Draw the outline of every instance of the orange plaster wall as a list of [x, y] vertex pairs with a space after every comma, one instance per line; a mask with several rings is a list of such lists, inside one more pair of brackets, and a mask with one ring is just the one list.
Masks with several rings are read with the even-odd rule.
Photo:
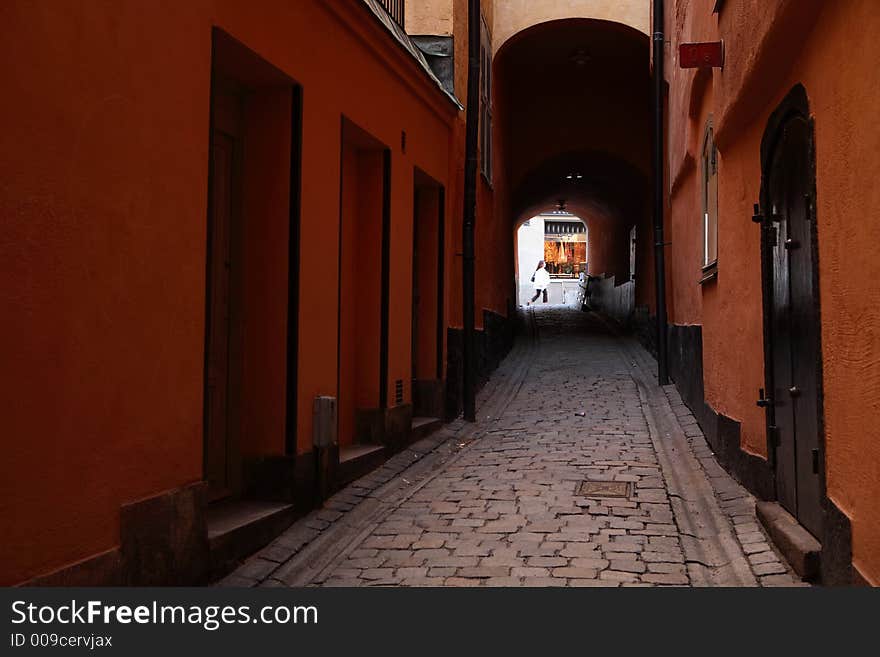
[[[4, 538], [0, 583], [7, 585], [111, 547], [118, 541], [118, 505], [200, 479], [202, 472], [202, 408], [210, 44], [209, 18], [195, 2], [161, 6], [148, 3], [57, 3], [4, 2], [0, 10], [4, 33], [0, 49], [6, 101], [0, 105], [0, 116], [9, 129], [0, 134], [0, 281], [0, 355], [4, 453], [0, 463], [0, 525]], [[163, 34], [158, 48], [155, 29]]]
[[[297, 38], [278, 36], [279, 58], [275, 63], [292, 74], [304, 87], [303, 161], [304, 166], [301, 243], [322, 245], [317, 251], [303, 250], [301, 267], [303, 272], [320, 272], [323, 285], [301, 285], [299, 378], [298, 452], [305, 452], [311, 449], [312, 400], [318, 395], [336, 394], [336, 295], [325, 291], [336, 289], [336, 267], [328, 267], [323, 253], [336, 251], [338, 244], [339, 117], [341, 113], [392, 149], [392, 227], [390, 275], [391, 291], [389, 334], [389, 399], [393, 399], [393, 380], [404, 378], [408, 400], [410, 311], [412, 191], [412, 167], [414, 163], [444, 185], [450, 172], [449, 157], [450, 126], [456, 114], [454, 107], [442, 98], [418, 75], [395, 63], [399, 57], [399, 47], [393, 43], [371, 41], [373, 26], [365, 20], [340, 31], [334, 16], [344, 18], [361, 8], [340, 4], [307, 3], [314, 15], [298, 19]], [[330, 49], [322, 36], [332, 31], [341, 32]], [[401, 130], [407, 133], [406, 153], [401, 153]], [[319, 61], [314, 58], [314, 51], [323, 53]]]
[[880, 60], [880, 45], [875, 38], [880, 28], [880, 12], [871, 0], [854, 1], [826, 6], [809, 41], [828, 45], [822, 49], [806, 47], [802, 55], [803, 79], [816, 121], [820, 281], [823, 350], [828, 494], [853, 520], [853, 562], [867, 580], [880, 586], [880, 442], [873, 427], [880, 410], [880, 266], [872, 236], [880, 235], [880, 157], [880, 133], [871, 115], [880, 102], [880, 74], [875, 63]]
[[[869, 109], [878, 105], [880, 47], [874, 37], [880, 27], [880, 14], [871, 0], [855, 0], [843, 3], [785, 3], [775, 6], [724, 8], [720, 28], [730, 55], [724, 73], [715, 72], [716, 93], [711, 105], [715, 114], [721, 160], [719, 182], [719, 280], [701, 292], [706, 396], [714, 408], [742, 422], [742, 448], [763, 455], [766, 451], [762, 412], [754, 406], [755, 392], [763, 383], [759, 246], [758, 232], [751, 223], [752, 205], [758, 198], [760, 185], [760, 142], [769, 114], [796, 83], [805, 85], [816, 124], [817, 204], [824, 382], [827, 495], [852, 519], [853, 561], [865, 579], [880, 584], [880, 442], [869, 428], [880, 407], [880, 333], [874, 328], [880, 324], [880, 268], [870, 236], [880, 234], [880, 190], [875, 183], [880, 173], [880, 132], [874, 127]], [[673, 211], [683, 226], [699, 201], [693, 173], [685, 174], [673, 199]], [[711, 25], [699, 25], [688, 38], [711, 35]], [[684, 148], [684, 132], [680, 132], [675, 150]]]
[[[412, 322], [412, 268], [414, 196], [413, 178], [414, 172], [411, 165], [403, 155], [392, 162], [392, 182], [391, 255], [389, 286], [390, 293], [389, 314], [389, 357], [387, 391], [388, 407], [395, 406], [395, 385], [398, 380], [403, 382], [403, 403], [408, 403], [411, 398], [412, 351], [411, 346]], [[445, 142], [441, 147], [446, 148]]]
[[[0, 106], [4, 124], [17, 126], [0, 137], [0, 214], [6, 218], [0, 242], [0, 300], [3, 376], [0, 386], [7, 449], [0, 467], [0, 521], [7, 550], [0, 566], [0, 583], [15, 583], [117, 545], [119, 505], [201, 479], [209, 97], [212, 25], [223, 29], [303, 86], [302, 244], [299, 364], [298, 452], [311, 449], [311, 403], [316, 394], [336, 394], [336, 254], [338, 249], [340, 117], [343, 113], [393, 148], [395, 171], [411, 171], [414, 163], [444, 184], [450, 173], [449, 129], [457, 112], [358, 3], [266, 1], [258, 8], [233, 0], [195, 0], [181, 4], [3, 2], [0, 15], [6, 34], [0, 45], [6, 93], [17, 101]], [[252, 429], [269, 447], [280, 443], [282, 386], [276, 370], [266, 382], [271, 394], [249, 408], [269, 415]], [[280, 276], [276, 286], [248, 302], [264, 310], [287, 289], [280, 242], [274, 244], [253, 285]], [[409, 369], [408, 315], [392, 316], [391, 377]], [[394, 226], [411, 223], [412, 177], [395, 174], [392, 207]], [[285, 314], [280, 309], [249, 335], [275, 344], [284, 333]], [[392, 261], [392, 280], [409, 281], [410, 241]], [[392, 307], [409, 295], [408, 285], [393, 286]], [[266, 367], [268, 349], [253, 351], [253, 367]], [[407, 154], [400, 156], [401, 129], [408, 132]]]

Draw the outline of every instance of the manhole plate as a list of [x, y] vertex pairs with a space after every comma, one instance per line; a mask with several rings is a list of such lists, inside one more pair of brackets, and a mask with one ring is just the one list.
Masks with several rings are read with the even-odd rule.
[[629, 497], [630, 491], [630, 482], [600, 481], [592, 481], [586, 480], [578, 483], [575, 489], [575, 495], [590, 497], [613, 497], [624, 498]]

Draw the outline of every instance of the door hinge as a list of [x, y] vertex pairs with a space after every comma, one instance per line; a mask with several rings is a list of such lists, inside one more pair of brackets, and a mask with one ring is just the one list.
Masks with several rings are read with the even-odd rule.
[[812, 466], [813, 474], [819, 474], [819, 452], [818, 448], [814, 448], [811, 450], [812, 458]]
[[764, 408], [768, 407], [772, 404], [772, 400], [769, 396], [765, 395], [765, 391], [764, 388], [759, 388], [759, 397], [756, 401], [757, 406]]
[[776, 247], [778, 244], [778, 228], [771, 225], [765, 226], [767, 238], [767, 243], [769, 247]]
[[772, 212], [769, 216], [765, 216], [761, 209], [759, 204], [753, 204], [753, 211], [754, 209], [752, 220], [755, 223], [768, 225], [772, 222], [779, 223], [783, 218], [779, 215]]
[[753, 214], [752, 221], [756, 223], [763, 223], [764, 217], [761, 211], [760, 205], [756, 203], [753, 207], [754, 211]]

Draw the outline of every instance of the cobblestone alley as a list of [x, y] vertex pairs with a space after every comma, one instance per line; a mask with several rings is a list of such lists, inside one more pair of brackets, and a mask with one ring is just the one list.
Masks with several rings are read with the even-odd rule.
[[341, 491], [220, 583], [237, 586], [366, 586], [634, 586], [673, 585], [769, 586], [802, 584], [765, 538], [754, 517], [754, 499], [716, 464], [696, 424], [672, 386], [658, 387], [653, 376], [654, 360], [630, 338], [617, 337], [598, 316], [562, 307], [537, 307], [528, 316], [531, 337], [521, 339], [481, 393], [476, 426], [456, 421], [388, 461], [386, 465]]

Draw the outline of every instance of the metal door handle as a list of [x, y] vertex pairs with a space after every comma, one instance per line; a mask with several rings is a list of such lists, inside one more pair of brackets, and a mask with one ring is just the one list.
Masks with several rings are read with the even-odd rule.
[[789, 388], [789, 392], [791, 397], [796, 397], [800, 396], [801, 392], [800, 388], [796, 386], [793, 386]]

